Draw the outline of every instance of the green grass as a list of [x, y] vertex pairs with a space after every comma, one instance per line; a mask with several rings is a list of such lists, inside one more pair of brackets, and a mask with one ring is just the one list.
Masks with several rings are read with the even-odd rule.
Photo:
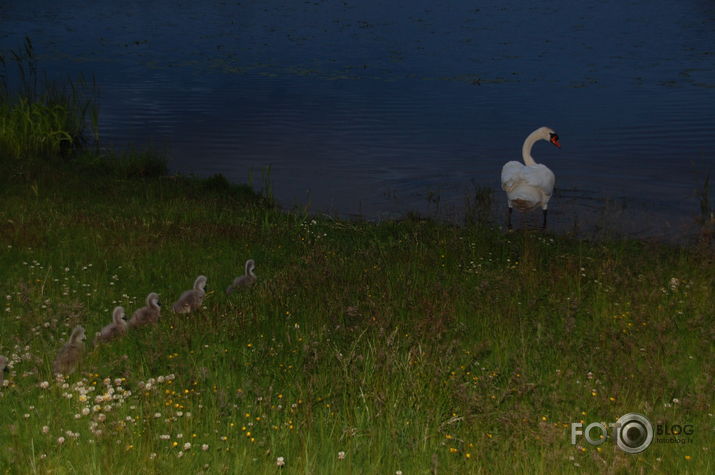
[[[0, 472], [15, 473], [353, 473], [499, 473], [606, 472], [713, 473], [713, 309], [715, 273], [711, 248], [679, 248], [630, 240], [593, 242], [533, 232], [504, 233], [479, 216], [463, 227], [416, 219], [378, 223], [350, 222], [283, 212], [248, 187], [228, 184], [221, 175], [206, 180], [165, 176], [165, 162], [148, 153], [100, 154], [80, 148], [62, 159], [26, 149], [0, 158], [0, 352], [14, 361], [0, 396]], [[160, 293], [164, 305], [160, 325], [131, 332], [125, 338], [87, 351], [78, 372], [59, 382], [51, 374], [52, 361], [74, 325], [82, 323], [90, 337], [109, 321], [113, 306], [122, 304], [130, 315], [152, 290]], [[570, 422], [613, 422], [628, 412], [640, 412], [655, 423], [693, 424], [692, 444], [655, 443], [640, 455], [625, 454], [609, 440], [597, 449], [580, 439], [577, 446], [570, 445]], [[208, 276], [209, 293], [203, 309], [191, 315], [171, 315], [170, 304], [200, 273]], [[250, 257], [256, 260], [259, 282], [252, 288], [227, 297], [223, 291]], [[21, 173], [27, 159], [36, 161], [32, 174]], [[0, 109], [1, 120], [13, 117]]]
[[[0, 468], [5, 471], [114, 472], [119, 463], [126, 471], [276, 472], [275, 458], [284, 456], [286, 472], [357, 473], [475, 472], [637, 470], [706, 472], [712, 470], [712, 397], [713, 257], [705, 250], [679, 249], [630, 241], [592, 243], [543, 234], [501, 232], [485, 226], [455, 227], [428, 221], [352, 223], [287, 214], [265, 206], [252, 194], [211, 192], [201, 180], [98, 177], [88, 180], [67, 171], [44, 181], [4, 183], [0, 216], [2, 328], [0, 351], [16, 360], [1, 396]], [[130, 314], [151, 290], [159, 292], [165, 305], [161, 323], [89, 352], [65, 389], [50, 376], [52, 359], [73, 325], [82, 323], [91, 335], [109, 321], [113, 306], [124, 305]], [[569, 422], [614, 421], [626, 412], [642, 412], [652, 421], [695, 424], [692, 445], [654, 444], [642, 455], [626, 455], [607, 442], [599, 451], [583, 443], [571, 446]], [[201, 272], [210, 278], [204, 310], [189, 316], [171, 315], [169, 305]], [[104, 378], [118, 378], [131, 395], [85, 417], [80, 410], [94, 406], [94, 396], [105, 392]], [[249, 257], [256, 259], [259, 284], [228, 298], [222, 292]], [[168, 373], [177, 377], [146, 392], [139, 384]], [[98, 388], [86, 403], [78, 401], [77, 383]], [[101, 412], [106, 418], [95, 435], [89, 425]], [[65, 434], [67, 430], [81, 433], [77, 440]], [[187, 440], [193, 446], [178, 458]]]
[[[0, 156], [7, 171], [29, 178], [39, 175], [47, 165], [65, 161], [75, 152], [88, 143], [89, 139], [97, 136], [98, 110], [96, 102], [97, 90], [93, 83], [82, 78], [64, 81], [50, 80], [40, 75], [30, 39], [26, 37], [22, 50], [9, 52], [10, 60], [0, 53]], [[12, 74], [8, 70], [10, 62], [14, 63], [16, 72]], [[9, 81], [8, 76], [14, 77], [17, 81]]]

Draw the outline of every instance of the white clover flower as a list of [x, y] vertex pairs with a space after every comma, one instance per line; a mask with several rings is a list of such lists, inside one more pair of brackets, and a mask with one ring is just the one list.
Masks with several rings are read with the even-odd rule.
[[190, 442], [186, 442], [183, 446], [183, 450], [187, 451], [188, 450], [191, 448], [191, 444]]
[[346, 455], [347, 454], [343, 451], [339, 451], [338, 454], [338, 459], [341, 460], [345, 459]]
[[65, 442], [65, 438], [61, 436], [57, 439], [57, 443], [61, 445], [62, 444]]
[[85, 407], [81, 410], [81, 414], [84, 416], [85, 416], [89, 415], [90, 411], [91, 410], [87, 407]]
[[47, 426], [43, 426], [42, 429], [41, 428], [43, 434], [48, 434], [49, 432], [49, 427]]
[[201, 448], [203, 452], [204, 451], [207, 451], [209, 449], [209, 445], [207, 444], [202, 444]]
[[284, 457], [277, 457], [276, 461], [276, 465], [279, 467], [283, 467], [285, 464], [285, 462]]
[[156, 412], [153, 417], [155, 418], [159, 418], [161, 417], [161, 413], [160, 412]]
[[163, 434], [158, 437], [162, 440], [169, 440], [171, 438], [170, 435], [166, 434]]
[[49, 383], [48, 381], [44, 381], [39, 384], [39, 386], [40, 388], [45, 389], [49, 388]]

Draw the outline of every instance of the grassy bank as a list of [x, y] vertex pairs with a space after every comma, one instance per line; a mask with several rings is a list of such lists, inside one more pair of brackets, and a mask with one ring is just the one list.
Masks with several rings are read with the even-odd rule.
[[[20, 155], [4, 155], [0, 180], [0, 353], [12, 358], [12, 367], [0, 392], [0, 472], [109, 473], [203, 473], [479, 473], [637, 471], [708, 473], [713, 471], [714, 269], [712, 251], [624, 241], [594, 243], [540, 233], [505, 233], [484, 223], [460, 227], [418, 220], [371, 223], [346, 222], [281, 212], [246, 187], [230, 186], [220, 179], [200, 180], [163, 176], [161, 161], [138, 157], [106, 157], [79, 149], [66, 158], [40, 158], [28, 174]], [[82, 324], [91, 336], [109, 321], [113, 306], [122, 304], [130, 315], [151, 291], [159, 292], [164, 305], [159, 325], [134, 331], [121, 340], [88, 349], [78, 372], [62, 381], [51, 375], [52, 360], [75, 324]], [[570, 422], [614, 422], [629, 411], [643, 413], [655, 424], [693, 424], [692, 443], [656, 443], [639, 455], [625, 454], [610, 440], [596, 449], [580, 438], [575, 446], [570, 443]], [[170, 304], [200, 273], [209, 277], [204, 309], [190, 315], [171, 315]], [[226, 297], [223, 291], [250, 257], [256, 260], [259, 280], [255, 287]]]

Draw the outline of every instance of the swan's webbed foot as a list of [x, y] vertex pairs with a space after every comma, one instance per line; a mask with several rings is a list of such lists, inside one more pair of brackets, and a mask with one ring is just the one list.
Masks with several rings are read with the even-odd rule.
[[511, 231], [512, 229], [512, 220], [511, 222], [512, 214], [513, 209], [510, 207], [509, 206], [508, 211], [507, 230]]

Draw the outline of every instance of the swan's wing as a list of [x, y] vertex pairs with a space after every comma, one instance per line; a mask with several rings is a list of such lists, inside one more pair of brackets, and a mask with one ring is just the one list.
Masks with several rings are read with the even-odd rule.
[[525, 166], [521, 163], [517, 161], [510, 161], [505, 164], [502, 169], [501, 178], [502, 189], [508, 192], [512, 190], [522, 182], [521, 174], [522, 170]]
[[555, 177], [551, 170], [543, 164], [538, 164], [534, 166], [526, 166], [516, 161], [510, 161], [502, 168], [502, 189], [508, 192], [512, 191], [520, 186], [527, 186], [536, 188], [542, 191], [544, 195], [550, 196], [553, 192]]
[[545, 196], [551, 196], [553, 192], [555, 181], [555, 177], [549, 168], [542, 164], [540, 164], [533, 166], [527, 166], [523, 168], [521, 175], [521, 179], [524, 183], [541, 190]]

